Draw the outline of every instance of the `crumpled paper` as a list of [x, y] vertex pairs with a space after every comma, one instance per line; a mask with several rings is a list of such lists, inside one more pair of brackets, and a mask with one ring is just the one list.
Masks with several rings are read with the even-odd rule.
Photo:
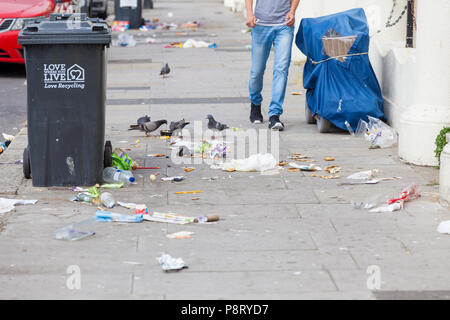
[[161, 253], [163, 254], [159, 257], [157, 259], [162, 268], [165, 272], [173, 271], [177, 271], [188, 267], [184, 261], [180, 258], [176, 259], [165, 253]]

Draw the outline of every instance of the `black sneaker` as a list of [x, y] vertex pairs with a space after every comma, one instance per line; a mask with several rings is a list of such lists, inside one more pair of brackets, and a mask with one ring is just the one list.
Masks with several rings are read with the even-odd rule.
[[251, 104], [251, 106], [250, 121], [254, 124], [259, 124], [263, 123], [263, 117], [261, 113], [261, 105], [256, 106], [258, 105]]
[[284, 129], [284, 124], [280, 121], [279, 116], [275, 115], [271, 116], [270, 115], [269, 124], [269, 129], [283, 131]]

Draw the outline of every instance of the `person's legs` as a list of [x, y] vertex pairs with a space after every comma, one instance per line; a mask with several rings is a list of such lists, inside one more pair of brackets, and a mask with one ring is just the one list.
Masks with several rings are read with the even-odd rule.
[[260, 106], [263, 99], [261, 92], [263, 88], [263, 78], [267, 62], [274, 39], [274, 27], [264, 26], [256, 26], [252, 31], [252, 63], [249, 84], [249, 97], [252, 104], [256, 106]]
[[288, 77], [288, 73], [291, 60], [291, 53], [294, 34], [294, 27], [282, 26], [277, 28], [274, 40], [274, 63], [273, 72], [272, 95], [272, 100], [269, 106], [269, 116], [280, 116], [283, 112], [282, 106], [284, 102]]

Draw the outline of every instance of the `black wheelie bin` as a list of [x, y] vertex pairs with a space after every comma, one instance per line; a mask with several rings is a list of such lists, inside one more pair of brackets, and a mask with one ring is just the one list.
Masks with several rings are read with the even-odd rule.
[[143, 5], [142, 0], [115, 0], [115, 8], [114, 6], [115, 14], [115, 21], [129, 21], [129, 29], [139, 29], [143, 22], [142, 13], [142, 9]]
[[91, 186], [102, 182], [103, 167], [111, 164], [111, 155], [112, 147], [109, 141], [105, 143], [106, 58], [106, 49], [111, 41], [111, 30], [103, 20], [89, 18], [84, 14], [52, 14], [49, 18], [30, 21], [19, 34], [19, 43], [23, 45], [25, 54], [27, 81], [27, 93], [28, 147], [24, 149], [23, 166], [25, 178], [33, 178], [33, 186]]

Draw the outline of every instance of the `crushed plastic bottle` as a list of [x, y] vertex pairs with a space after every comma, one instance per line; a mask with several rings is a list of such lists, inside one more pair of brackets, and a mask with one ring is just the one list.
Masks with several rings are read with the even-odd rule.
[[72, 224], [55, 231], [54, 235], [56, 239], [61, 240], [77, 240], [82, 239], [95, 234], [95, 219], [91, 218]]
[[108, 183], [123, 183], [126, 187], [135, 181], [135, 179], [131, 171], [126, 171], [118, 169], [112, 167], [108, 167], [104, 169], [103, 174], [103, 180]]
[[113, 208], [115, 205], [115, 200], [111, 193], [105, 192], [101, 194], [100, 199], [102, 204], [107, 208]]

